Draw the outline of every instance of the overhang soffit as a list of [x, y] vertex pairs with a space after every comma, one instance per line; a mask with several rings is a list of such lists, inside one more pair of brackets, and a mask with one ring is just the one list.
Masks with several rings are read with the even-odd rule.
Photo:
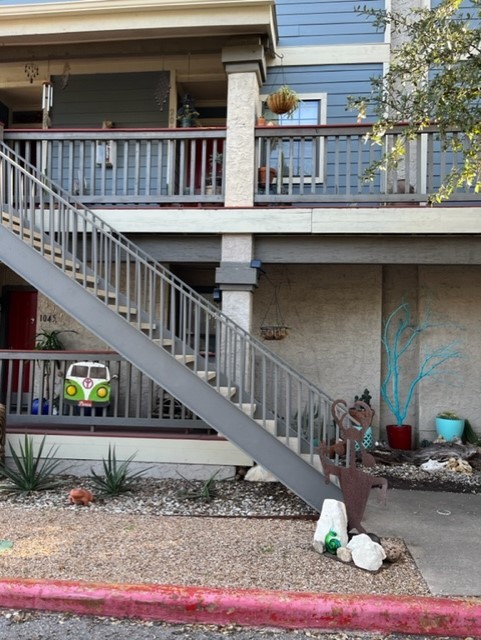
[[276, 38], [275, 5], [274, 0], [177, 0], [173, 1], [151, 0], [83, 0], [68, 2], [0, 6], [0, 20], [1, 26], [0, 45], [27, 44], [31, 45], [35, 43], [89, 41], [146, 38], [214, 35], [259, 35], [271, 46], [275, 46]]

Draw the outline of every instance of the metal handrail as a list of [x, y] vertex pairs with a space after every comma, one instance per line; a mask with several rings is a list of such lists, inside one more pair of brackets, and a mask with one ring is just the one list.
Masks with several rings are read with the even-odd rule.
[[[182, 363], [190, 365], [221, 392], [225, 390], [225, 397], [244, 411], [246, 405], [254, 407], [256, 420], [266, 429], [272, 429], [290, 445], [295, 438], [298, 452], [308, 452], [312, 461], [320, 439], [327, 440], [332, 420], [330, 416], [331, 398], [227, 316], [94, 213], [55, 185], [2, 143], [0, 149], [0, 192], [2, 207], [2, 222], [47, 260], [75, 280], [82, 287], [124, 318], [129, 323], [157, 342], [157, 346], [168, 351]], [[216, 345], [212, 356], [209, 339]]]

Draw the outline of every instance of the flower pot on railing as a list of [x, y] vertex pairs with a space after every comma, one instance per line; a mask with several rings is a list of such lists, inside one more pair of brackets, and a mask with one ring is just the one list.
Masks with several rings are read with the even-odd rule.
[[[265, 187], [267, 180], [267, 166], [263, 166], [258, 169], [258, 180], [259, 186]], [[277, 172], [275, 168], [270, 168], [269, 171], [269, 181], [268, 179], [269, 184], [272, 184], [276, 178]]]

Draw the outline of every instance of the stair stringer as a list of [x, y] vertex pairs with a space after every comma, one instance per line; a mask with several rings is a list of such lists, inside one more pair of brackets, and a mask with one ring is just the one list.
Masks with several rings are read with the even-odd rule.
[[343, 499], [338, 487], [325, 483], [325, 479], [317, 470], [212, 387], [160, 346], [154, 345], [152, 341], [58, 268], [4, 226], [0, 224], [0, 257], [5, 264], [116, 351], [216, 430], [260, 464], [268, 469], [285, 485], [315, 509], [320, 512], [324, 498]]

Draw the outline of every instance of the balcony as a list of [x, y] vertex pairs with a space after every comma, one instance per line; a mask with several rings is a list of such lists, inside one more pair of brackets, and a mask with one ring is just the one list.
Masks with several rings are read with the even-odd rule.
[[[222, 207], [225, 199], [225, 180], [229, 160], [224, 153], [227, 129], [221, 127], [209, 128], [146, 130], [5, 130], [5, 141], [18, 153], [62, 187], [88, 206], [142, 207], [179, 206]], [[459, 154], [443, 150], [434, 127], [429, 128], [407, 144], [403, 161], [397, 169], [386, 172], [376, 171], [371, 181], [364, 180], [367, 169], [381, 157], [383, 150], [391, 148], [402, 135], [401, 125], [386, 137], [384, 147], [374, 146], [365, 140], [371, 128], [365, 125], [257, 127], [253, 133], [255, 137], [254, 180], [252, 187], [252, 199], [254, 206], [378, 206], [393, 203], [408, 205], [424, 203], [461, 159]], [[479, 202], [481, 195], [467, 188], [453, 193], [451, 200], [459, 204]]]

